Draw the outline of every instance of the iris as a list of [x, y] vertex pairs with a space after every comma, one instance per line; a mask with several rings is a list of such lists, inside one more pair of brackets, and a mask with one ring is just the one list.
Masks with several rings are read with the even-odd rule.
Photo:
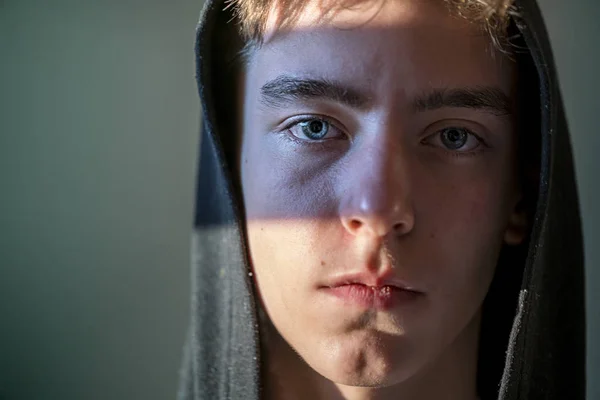
[[317, 119], [301, 122], [299, 124], [302, 130], [302, 133], [308, 138], [312, 140], [319, 140], [326, 136], [329, 130], [329, 123], [325, 121]]
[[459, 149], [465, 145], [468, 139], [469, 133], [464, 128], [452, 127], [441, 130], [441, 138], [442, 142], [448, 149], [455, 150]]

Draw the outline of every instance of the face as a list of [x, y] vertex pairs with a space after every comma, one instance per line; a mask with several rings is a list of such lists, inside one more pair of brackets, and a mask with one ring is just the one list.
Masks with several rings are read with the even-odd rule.
[[240, 170], [250, 259], [262, 304], [277, 331], [314, 371], [334, 382], [354, 386], [387, 386], [406, 380], [450, 350], [476, 322], [493, 275], [501, 246], [506, 242], [518, 243], [522, 238], [512, 225], [519, 196], [516, 173], [516, 137], [512, 118], [514, 72], [512, 63], [494, 50], [487, 36], [465, 21], [453, 18], [441, 2], [405, 1], [369, 2], [340, 12], [326, 20], [317, 20], [316, 2], [309, 2], [294, 28], [283, 32], [269, 22], [265, 44], [252, 53], [245, 72]]

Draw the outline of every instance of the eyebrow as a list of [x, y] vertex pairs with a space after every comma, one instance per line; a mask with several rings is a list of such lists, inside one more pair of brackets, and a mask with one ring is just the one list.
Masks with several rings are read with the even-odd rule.
[[425, 94], [414, 99], [413, 104], [413, 110], [417, 112], [428, 111], [446, 107], [453, 108], [464, 108], [484, 110], [498, 116], [504, 116], [512, 114], [511, 99], [500, 88], [489, 86], [483, 87], [444, 89], [435, 89]]
[[321, 99], [328, 100], [343, 104], [353, 108], [361, 109], [366, 107], [369, 101], [369, 97], [365, 94], [359, 91], [343, 85], [339, 83], [324, 79], [300, 78], [284, 75], [269, 81], [261, 87], [261, 101], [264, 105], [277, 108], [295, 101], [308, 101], [316, 99]]
[[[276, 108], [283, 107], [295, 101], [309, 101], [317, 99], [327, 100], [343, 104], [352, 108], [365, 109], [371, 101], [371, 97], [365, 93], [337, 82], [319, 78], [300, 78], [287, 75], [281, 75], [261, 86], [261, 103], [269, 107]], [[414, 112], [430, 111], [443, 108], [464, 108], [485, 110], [499, 116], [511, 115], [512, 111], [510, 98], [499, 88], [491, 86], [478, 86], [473, 88], [434, 89], [413, 99], [411, 105]]]

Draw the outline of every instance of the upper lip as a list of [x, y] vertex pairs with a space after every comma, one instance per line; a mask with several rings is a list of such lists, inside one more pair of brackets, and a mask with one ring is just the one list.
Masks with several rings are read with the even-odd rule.
[[330, 288], [353, 284], [360, 284], [373, 287], [378, 287], [391, 286], [399, 289], [416, 292], [422, 292], [409, 283], [398, 278], [390, 275], [385, 276], [360, 272], [358, 273], [352, 273], [346, 274], [333, 278], [330, 284], [325, 286]]

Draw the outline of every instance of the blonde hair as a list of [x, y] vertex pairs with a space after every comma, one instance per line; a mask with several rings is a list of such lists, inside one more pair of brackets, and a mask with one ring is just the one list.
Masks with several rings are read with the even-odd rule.
[[[262, 44], [270, 11], [274, 8], [275, 4], [286, 12], [278, 13], [276, 23], [279, 28], [286, 28], [296, 22], [307, 2], [306, 0], [226, 0], [227, 8], [232, 8], [234, 17], [237, 21], [242, 39], [248, 48]], [[506, 33], [510, 22], [510, 17], [516, 15], [516, 10], [513, 4], [514, 0], [438, 0], [444, 2], [452, 13], [469, 21], [480, 24], [481, 28], [489, 34], [494, 45], [503, 52], [509, 52], [510, 39]], [[366, 0], [320, 0], [319, 9], [326, 10], [323, 17], [327, 18], [338, 10], [351, 8]]]

